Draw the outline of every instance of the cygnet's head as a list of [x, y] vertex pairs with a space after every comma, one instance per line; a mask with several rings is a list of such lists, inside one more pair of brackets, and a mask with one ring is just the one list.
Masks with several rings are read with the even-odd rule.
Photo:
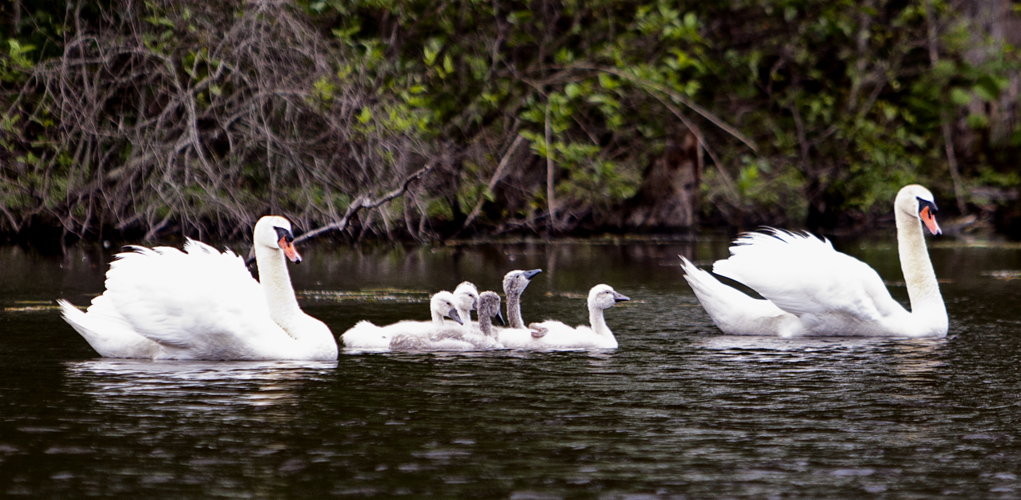
[[912, 184], [904, 187], [900, 190], [895, 201], [896, 210], [904, 212], [922, 222], [932, 235], [937, 235], [941, 234], [941, 230], [934, 216], [938, 211], [933, 194], [926, 188], [920, 185]]
[[631, 300], [627, 297], [617, 292], [611, 287], [605, 284], [601, 284], [593, 287], [590, 291], [588, 298], [588, 307], [590, 311], [598, 309], [603, 310], [609, 308], [618, 302]]
[[282, 251], [287, 258], [293, 262], [300, 263], [302, 259], [294, 247], [294, 237], [291, 227], [291, 223], [285, 218], [278, 216], [264, 216], [256, 224], [254, 230], [254, 246], [260, 246]]
[[[455, 304], [458, 309], [467, 311], [476, 310], [478, 306], [479, 293], [476, 287], [471, 283], [466, 281], [458, 285], [455, 289], [453, 293], [455, 300]], [[470, 318], [462, 318], [462, 320], [468, 319]]]
[[442, 291], [433, 295], [430, 302], [431, 306], [431, 311], [441, 317], [445, 316], [451, 318], [459, 324], [464, 324], [455, 307], [454, 303], [455, 299], [453, 294], [448, 291]]
[[528, 285], [533, 277], [542, 272], [541, 268], [532, 270], [514, 270], [507, 273], [504, 278], [503, 283], [503, 289], [505, 294], [509, 297], [513, 295], [520, 296]]
[[496, 318], [501, 325], [506, 325], [500, 310], [501, 299], [499, 295], [491, 291], [485, 291], [480, 294], [478, 305], [478, 313], [480, 321], [484, 318]]

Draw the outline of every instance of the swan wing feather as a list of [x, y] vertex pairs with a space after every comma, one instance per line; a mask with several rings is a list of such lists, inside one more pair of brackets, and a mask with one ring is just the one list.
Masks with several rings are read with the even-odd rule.
[[803, 318], [839, 315], [857, 322], [878, 322], [884, 317], [903, 309], [891, 296], [876, 271], [859, 260], [835, 250], [829, 241], [809, 234], [768, 229], [742, 235], [731, 248], [731, 257], [714, 263], [713, 272], [748, 286], [782, 310]]
[[105, 295], [134, 331], [168, 349], [189, 352], [189, 357], [210, 359], [223, 358], [246, 358], [258, 355], [250, 351], [264, 340], [286, 334], [270, 317], [265, 298], [258, 283], [252, 277], [242, 259], [231, 251], [220, 252], [206, 244], [189, 239], [184, 252], [172, 247], [138, 248], [119, 254], [107, 274]]
[[617, 348], [618, 344], [615, 338], [602, 336], [596, 333], [591, 327], [584, 325], [573, 327], [557, 320], [547, 320], [540, 322], [531, 323], [528, 328], [545, 330], [545, 334], [539, 338], [532, 338], [523, 348], [552, 350], [565, 349], [590, 349]]

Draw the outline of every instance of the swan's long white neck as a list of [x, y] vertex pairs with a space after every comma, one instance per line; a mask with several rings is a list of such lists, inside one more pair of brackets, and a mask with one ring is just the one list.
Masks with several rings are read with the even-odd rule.
[[945, 333], [948, 323], [946, 308], [941, 295], [935, 273], [927, 250], [921, 221], [901, 208], [899, 202], [895, 213], [897, 232], [899, 257], [910, 301], [913, 320], [931, 328], [941, 328]]
[[300, 309], [291, 282], [284, 255], [281, 251], [257, 244], [255, 250], [260, 282], [270, 315], [276, 323], [292, 337], [300, 340], [302, 331], [298, 326], [299, 320], [305, 316]]
[[604, 314], [604, 310], [596, 305], [592, 304], [589, 304], [589, 319], [590, 325], [594, 333], [603, 336], [612, 337], [613, 335], [605, 321]]

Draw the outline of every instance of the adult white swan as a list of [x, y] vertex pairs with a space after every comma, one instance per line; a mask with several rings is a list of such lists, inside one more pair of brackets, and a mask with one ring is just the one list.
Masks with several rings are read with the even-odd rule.
[[609, 349], [618, 347], [618, 343], [604, 318], [604, 310], [618, 302], [631, 300], [605, 284], [595, 285], [590, 291], [587, 300], [589, 315], [589, 326], [571, 327], [559, 321], [551, 320], [529, 324], [527, 329], [508, 329], [500, 330], [500, 341], [505, 348], [535, 350], [579, 349], [598, 348]]
[[900, 262], [911, 306], [911, 313], [893, 299], [876, 271], [861, 261], [834, 250], [830, 242], [805, 233], [799, 234], [775, 230], [747, 233], [741, 236], [730, 249], [731, 257], [714, 263], [713, 272], [749, 286], [765, 299], [756, 299], [720, 282], [682, 257], [685, 278], [708, 314], [724, 333], [733, 335], [808, 336], [869, 336], [944, 337], [948, 330], [948, 318], [924, 239], [923, 223], [934, 236], [942, 233], [934, 217], [937, 210], [931, 191], [919, 185], [907, 185], [899, 191], [894, 204]]
[[183, 251], [168, 247], [131, 247], [132, 251], [119, 254], [106, 274], [106, 291], [95, 299], [84, 313], [65, 300], [59, 300], [64, 319], [87, 340], [98, 353], [105, 357], [206, 360], [337, 360], [337, 342], [328, 327], [299, 308], [291, 283], [285, 258], [300, 263], [289, 221], [276, 215], [260, 218], [254, 229], [253, 244], [261, 283], [253, 279], [242, 258], [228, 250], [222, 253], [203, 243], [188, 239]]
[[430, 332], [440, 328], [446, 328], [443, 318], [448, 316], [459, 325], [463, 323], [455, 305], [455, 295], [448, 291], [442, 291], [433, 295], [430, 301], [431, 321], [424, 321], [406, 320], [384, 326], [378, 326], [366, 320], [360, 321], [340, 336], [345, 347], [350, 349], [388, 351], [392, 340], [397, 335], [403, 333], [413, 333]]

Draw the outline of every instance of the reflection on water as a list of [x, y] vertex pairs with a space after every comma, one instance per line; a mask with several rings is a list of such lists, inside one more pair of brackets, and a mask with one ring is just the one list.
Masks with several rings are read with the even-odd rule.
[[[103, 255], [86, 254], [52, 260], [0, 249], [0, 359], [0, 496], [59, 497], [324, 497], [328, 496], [478, 498], [913, 498], [1016, 498], [1021, 490], [1021, 316], [1021, 286], [994, 271], [1021, 268], [1021, 249], [942, 247], [932, 250], [951, 319], [951, 335], [944, 339], [780, 339], [721, 336], [679, 276], [678, 252], [707, 262], [726, 253], [726, 243], [523, 245], [401, 250], [372, 255], [318, 247], [305, 252], [306, 263], [292, 268], [303, 307], [339, 334], [362, 318], [382, 324], [406, 318], [428, 319], [427, 293], [469, 279], [484, 289], [498, 289], [503, 273], [512, 268], [544, 268], [521, 301], [526, 322], [552, 317], [576, 324], [587, 322], [583, 296], [594, 283], [606, 282], [634, 300], [605, 314], [622, 347], [612, 351], [344, 354], [334, 363], [242, 362], [153, 362], [100, 359], [52, 310], [22, 307], [64, 295], [82, 304], [102, 289]], [[871, 263], [888, 282], [900, 279], [894, 251], [865, 245], [847, 250]], [[904, 289], [893, 288], [894, 297], [906, 302]]]
[[946, 339], [819, 338], [784, 339], [770, 337], [720, 336], [702, 337], [695, 345], [702, 348], [740, 357], [751, 363], [780, 363], [786, 366], [817, 359], [821, 356], [835, 360], [866, 363], [881, 360], [884, 365], [901, 374], [932, 372], [944, 366], [941, 356], [946, 350]]
[[174, 410], [177, 403], [192, 408], [202, 404], [214, 407], [237, 405], [268, 406], [294, 401], [299, 395], [298, 390], [307, 378], [321, 378], [337, 367], [335, 362], [216, 362], [127, 360], [98, 358], [93, 360], [66, 363], [68, 385], [77, 392], [93, 397], [99, 406], [157, 399], [163, 410]]

